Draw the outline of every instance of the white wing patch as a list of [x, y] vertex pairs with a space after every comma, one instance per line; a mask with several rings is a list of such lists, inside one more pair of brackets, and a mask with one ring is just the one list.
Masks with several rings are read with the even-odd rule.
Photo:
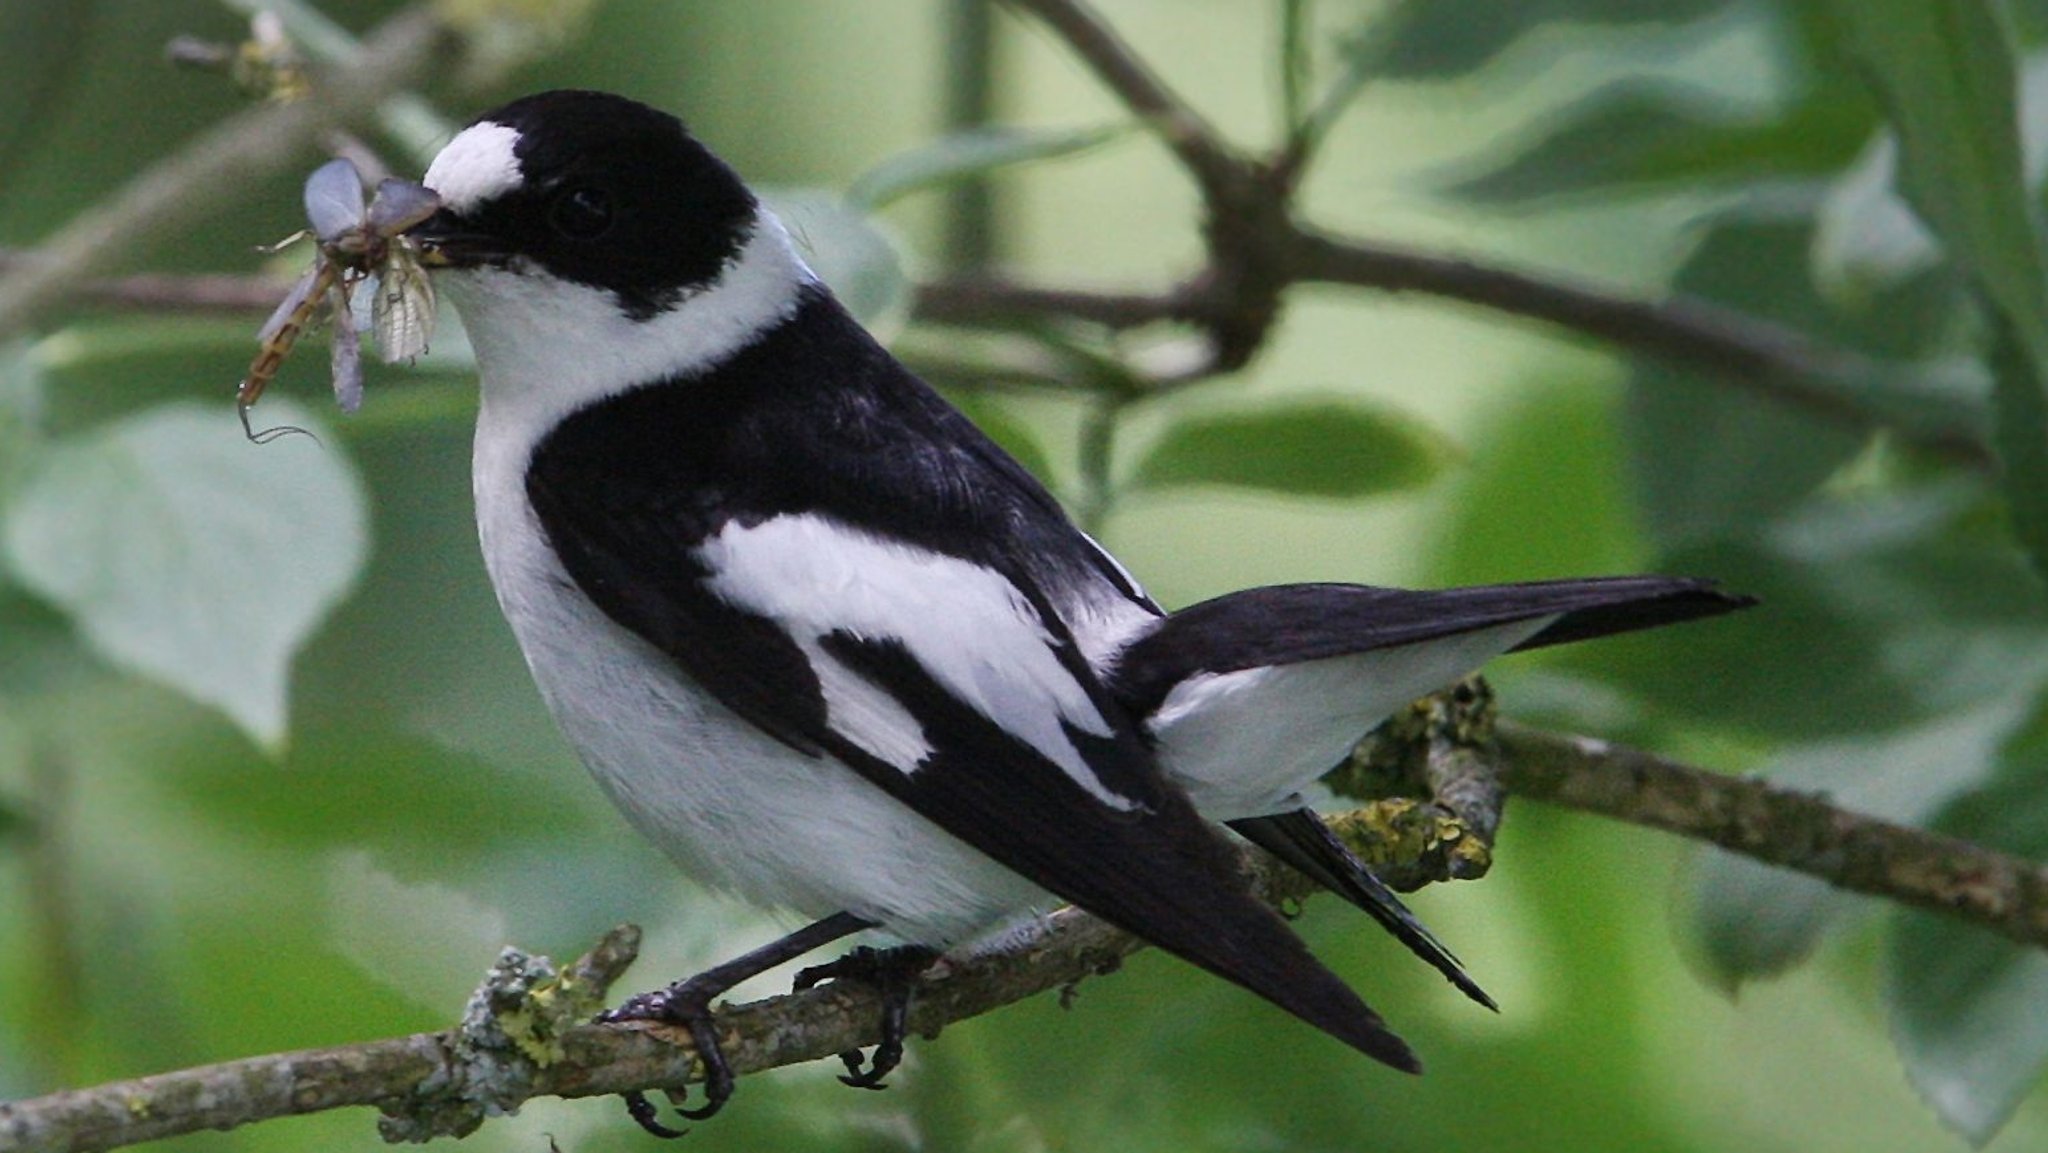
[[729, 602], [777, 621], [803, 647], [821, 678], [831, 727], [884, 761], [910, 773], [930, 750], [916, 719], [884, 690], [821, 652], [820, 641], [834, 633], [899, 642], [944, 689], [1058, 766], [1095, 798], [1118, 809], [1133, 809], [1138, 802], [1106, 788], [1067, 735], [1067, 727], [1106, 738], [1115, 731], [1055, 652], [1052, 638], [1023, 594], [1003, 575], [966, 561], [880, 538], [813, 514], [788, 514], [748, 526], [733, 524], [701, 546], [712, 591]]

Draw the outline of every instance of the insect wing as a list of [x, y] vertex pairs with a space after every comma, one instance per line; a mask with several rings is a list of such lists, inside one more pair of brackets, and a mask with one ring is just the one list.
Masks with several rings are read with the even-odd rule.
[[310, 269], [298, 280], [259, 330], [256, 338], [260, 344], [270, 344], [288, 324], [303, 325], [308, 317], [304, 315], [294, 317], [304, 308], [309, 314], [308, 301], [325, 288], [324, 262]]
[[363, 379], [360, 350], [360, 337], [351, 312], [350, 291], [338, 282], [329, 294], [331, 335], [331, 369], [333, 388], [337, 402], [345, 413], [354, 413], [360, 405], [363, 392]]
[[387, 238], [394, 237], [429, 218], [441, 207], [441, 199], [435, 192], [419, 183], [388, 177], [379, 183], [376, 193], [367, 210], [367, 224], [376, 235]]
[[412, 359], [426, 351], [436, 319], [435, 295], [430, 278], [418, 263], [414, 249], [402, 240], [394, 243], [380, 272], [372, 309], [373, 326], [382, 359], [387, 363]]
[[360, 174], [352, 162], [344, 158], [337, 158], [322, 165], [307, 178], [304, 187], [304, 204], [308, 220], [318, 241], [324, 246], [335, 243], [352, 229], [358, 229], [363, 225], [365, 214], [364, 190]]

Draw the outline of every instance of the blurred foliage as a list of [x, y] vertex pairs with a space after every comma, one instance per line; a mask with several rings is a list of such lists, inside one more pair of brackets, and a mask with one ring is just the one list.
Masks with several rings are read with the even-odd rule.
[[[1175, 0], [1104, 0], [1104, 14], [1220, 124], [1274, 123], [1315, 149], [1307, 203], [1359, 200], [1471, 245], [1459, 254], [1684, 290], [1862, 352], [1888, 371], [1852, 386], [1873, 431], [1618, 348], [1564, 355], [1485, 315], [1451, 331], [1406, 324], [1362, 359], [1332, 329], [1283, 325], [1263, 360], [1238, 377], [1140, 395], [1134, 371], [1173, 339], [1046, 325], [985, 342], [954, 332], [904, 334], [940, 381], [1001, 380], [959, 395], [975, 419], [1081, 507], [1146, 579], [1181, 590], [1297, 577], [1307, 537], [1362, 580], [1402, 556], [1438, 582], [1477, 582], [1646, 567], [1716, 576], [1766, 602], [1741, 618], [1530, 658], [1501, 671], [1506, 709], [1828, 793], [1846, 805], [2038, 858], [2048, 851], [2048, 632], [2038, 572], [2048, 514], [2048, 347], [2036, 216], [2048, 107], [2041, 53], [2048, 3], [1747, 0], [1289, 0], [1194, 9]], [[441, 1025], [504, 938], [565, 957], [623, 918], [652, 930], [636, 984], [654, 985], [769, 935], [762, 917], [688, 888], [600, 802], [547, 722], [482, 576], [467, 501], [468, 357], [456, 325], [411, 369], [373, 366], [364, 413], [264, 450], [243, 444], [229, 400], [259, 320], [75, 310], [0, 356], [0, 1096]], [[846, 1093], [823, 1065], [756, 1078], [691, 1142], [709, 1148], [1239, 1148], [1904, 1149], [2043, 1141], [2048, 965], [2037, 951], [1643, 833], [1523, 807], [1509, 821], [1490, 880], [1417, 900], [1506, 1008], [1483, 1018], [1344, 910], [1312, 905], [1301, 927], [1418, 1046], [1432, 1075], [1397, 1080], [1230, 988], [1154, 955], [1082, 988], [1071, 1012], [1043, 997], [921, 1042], [888, 1094]], [[758, 5], [619, 0], [533, 10], [539, 26], [504, 25], [506, 6], [462, 5], [498, 74], [441, 76], [386, 117], [372, 145], [401, 160], [477, 109], [544, 85], [612, 87], [673, 109], [775, 196], [828, 276], [885, 335], [899, 329], [956, 184], [994, 186], [1008, 256], [1058, 284], [1135, 283], [1187, 260], [1201, 222], [1165, 214], [1183, 180], [1039, 29], [1001, 19], [993, 95], [1011, 124], [944, 123], [945, 0]], [[241, 38], [248, 2], [0, 4], [0, 247], [27, 248], [239, 105], [227, 83], [160, 64], [170, 37]], [[228, 184], [207, 227], [135, 243], [135, 268], [253, 271], [253, 246], [297, 227], [296, 187]], [[537, 1102], [471, 1144], [573, 1151], [648, 1147], [609, 1104]], [[344, 1113], [185, 1139], [187, 1148], [370, 1148], [369, 1118]], [[390, 0], [281, 5], [316, 60], [395, 7]], [[1919, 430], [1993, 429], [2004, 474], [1916, 446]], [[321, 396], [324, 356], [288, 362], [275, 393]], [[1479, 363], [1481, 403], [1445, 403], [1441, 374]], [[1402, 304], [1342, 298], [1361, 324]]]

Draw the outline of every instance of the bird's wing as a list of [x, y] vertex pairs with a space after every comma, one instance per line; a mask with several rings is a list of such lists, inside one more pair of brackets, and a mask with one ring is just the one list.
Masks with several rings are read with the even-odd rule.
[[599, 495], [578, 475], [555, 475], [544, 451], [529, 469], [528, 491], [538, 518], [572, 578], [613, 620], [671, 656], [682, 671], [737, 713], [798, 750], [832, 755], [948, 832], [1054, 893], [1258, 994], [1354, 1047], [1399, 1069], [1419, 1067], [1409, 1049], [1244, 886], [1229, 848], [1160, 775], [1134, 729], [1079, 654], [1071, 636], [1030, 578], [807, 512], [725, 517], [706, 531], [686, 528], [668, 498], [629, 484]]

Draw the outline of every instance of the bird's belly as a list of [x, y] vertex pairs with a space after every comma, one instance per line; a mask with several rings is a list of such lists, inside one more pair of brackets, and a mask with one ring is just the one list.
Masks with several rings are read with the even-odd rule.
[[[1039, 888], [932, 824], [833, 758], [794, 751], [739, 717], [683, 676], [673, 661], [605, 616], [573, 583], [540, 541], [538, 524], [497, 524], [482, 515], [486, 557], [499, 598], [551, 713], [598, 782], [631, 823], [698, 881], [764, 906], [785, 908], [816, 919], [844, 910], [869, 919], [904, 941], [944, 947], [968, 940], [1024, 912], [1059, 904]], [[509, 527], [519, 539], [492, 538]]]

